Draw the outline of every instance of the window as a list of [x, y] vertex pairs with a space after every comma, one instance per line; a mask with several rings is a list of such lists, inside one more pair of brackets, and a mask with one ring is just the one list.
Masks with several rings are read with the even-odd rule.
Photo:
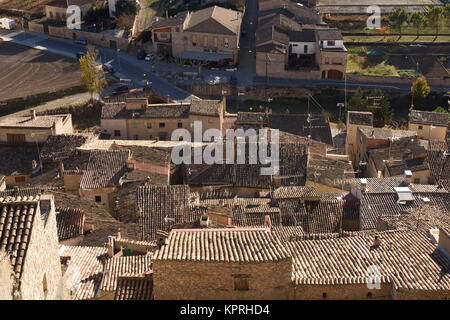
[[151, 122], [147, 122], [147, 127], [148, 129], [152, 129], [152, 123]]
[[418, 129], [421, 130], [423, 129], [423, 126], [418, 126]]
[[114, 130], [114, 136], [117, 137], [121, 136], [121, 131], [119, 130]]
[[325, 299], [327, 298], [327, 294], [325, 291], [322, 295], [322, 298]]
[[138, 140], [139, 138], [139, 136], [138, 135], [134, 135], [134, 140]]
[[183, 141], [183, 136], [179, 136], [179, 141]]
[[372, 297], [372, 293], [370, 292], [367, 293], [367, 298], [371, 298]]
[[152, 140], [153, 139], [153, 135], [149, 135], [149, 139]]
[[249, 290], [248, 279], [248, 277], [245, 277], [240, 275], [236, 275], [234, 278], [234, 290], [241, 291], [245, 291]]
[[159, 128], [165, 128], [165, 123], [164, 122], [160, 122], [159, 124]]
[[178, 122], [178, 128], [182, 128], [183, 126], [181, 122]]
[[304, 53], [308, 53], [308, 45], [304, 45]]
[[335, 46], [335, 41], [333, 40], [328, 40], [328, 46]]
[[228, 48], [229, 46], [229, 42], [228, 38], [225, 38], [224, 41], [224, 47]]
[[297, 47], [299, 45], [297, 44], [293, 44], [293, 47]]
[[192, 45], [195, 46], [196, 46], [196, 44], [197, 40], [196, 35], [192, 35]]
[[95, 196], [95, 202], [100, 203], [101, 201], [101, 196]]

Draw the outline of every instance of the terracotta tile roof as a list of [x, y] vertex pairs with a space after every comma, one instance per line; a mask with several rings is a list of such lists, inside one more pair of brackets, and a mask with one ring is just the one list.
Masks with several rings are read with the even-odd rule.
[[429, 192], [418, 193], [412, 192], [414, 200], [405, 202], [404, 204], [398, 202], [398, 196], [394, 193], [364, 193], [360, 201], [360, 229], [362, 230], [375, 228], [379, 217], [383, 215], [398, 215], [402, 212], [409, 209], [418, 209], [422, 207], [422, 198], [428, 198], [430, 201], [429, 205], [434, 205], [444, 212], [450, 212], [450, 193], [442, 192], [429, 193]]
[[288, 186], [284, 187], [280, 187], [275, 190], [273, 194], [273, 198], [276, 199], [285, 199], [302, 198], [319, 197], [318, 193], [314, 187], [304, 186]]
[[70, 263], [69, 267], [73, 268], [73, 273], [74, 275], [72, 291], [74, 291], [73, 300], [86, 300], [94, 298], [99, 295], [101, 287], [103, 275], [103, 266], [102, 261], [107, 260], [107, 249], [104, 247], [71, 246], [60, 246], [60, 257], [70, 257]]
[[373, 126], [373, 116], [372, 112], [368, 112], [350, 111], [348, 112], [349, 120], [350, 124], [364, 125], [369, 126]]
[[336, 284], [367, 283], [367, 269], [374, 264], [381, 269], [381, 283], [393, 282], [395, 289], [424, 290], [450, 290], [450, 265], [449, 261], [436, 247], [424, 233], [406, 231], [404, 232], [389, 232], [379, 233], [382, 243], [378, 248], [373, 247], [374, 235], [365, 235], [317, 240], [310, 240], [291, 242], [287, 242], [287, 249], [293, 257], [293, 279], [298, 285], [305, 284], [326, 284], [331, 285]]
[[153, 300], [153, 279], [147, 276], [139, 277], [126, 276], [122, 276], [118, 278], [116, 291], [115, 292], [114, 300]]
[[302, 226], [275, 226], [272, 231], [274, 235], [274, 236], [282, 241], [291, 241], [296, 239], [300, 236], [304, 235], [306, 233], [305, 232]]
[[68, 158], [75, 152], [76, 148], [81, 146], [89, 140], [94, 140], [97, 136], [82, 134], [65, 134], [61, 135], [48, 136], [49, 137], [42, 147], [40, 153], [41, 159], [46, 162], [54, 162]]
[[189, 116], [190, 104], [177, 104], [163, 105], [165, 104], [150, 106], [144, 109], [134, 110], [126, 110], [126, 103], [109, 103], [102, 106], [102, 110], [101, 119], [116, 119], [151, 118], [186, 118]]
[[33, 120], [33, 118], [29, 116], [25, 117], [15, 117], [9, 116], [0, 120], [0, 128], [19, 128], [50, 129], [55, 123], [60, 122], [62, 123], [66, 121], [67, 118], [72, 116], [69, 114], [63, 114], [59, 115], [53, 115], [37, 116]]
[[450, 179], [450, 153], [444, 150], [440, 151], [436, 151], [428, 151], [428, 161], [430, 172], [432, 176], [438, 183], [440, 179]]
[[259, 8], [258, 17], [267, 16], [273, 14], [282, 14], [287, 17], [301, 24], [311, 24], [313, 25], [321, 22], [320, 16], [317, 14], [315, 9], [303, 6], [298, 6], [295, 2], [280, 0], [269, 0], [267, 1], [259, 1]]
[[167, 19], [161, 19], [153, 24], [152, 29], [169, 27], [181, 25], [185, 20], [187, 14], [186, 10], [185, 12], [181, 12]]
[[85, 214], [83, 210], [76, 208], [56, 208], [56, 217], [58, 232], [58, 237], [59, 241], [77, 237], [84, 234], [84, 230]]
[[215, 100], [197, 99], [193, 99], [191, 103], [189, 114], [202, 115], [217, 116], [221, 113], [222, 109], [222, 101], [220, 100]]
[[36, 216], [38, 204], [38, 197], [20, 197], [7, 199], [0, 198], [0, 251], [6, 252], [10, 255], [12, 268], [17, 278], [21, 277], [22, 272], [30, 239]]
[[317, 36], [318, 40], [343, 40], [343, 38], [342, 34], [340, 30], [333, 28], [329, 28], [331, 29], [318, 29], [317, 32]]
[[402, 130], [398, 130], [387, 128], [379, 128], [373, 127], [375, 128], [358, 127], [358, 130], [367, 138], [365, 139], [383, 140], [396, 139], [403, 138], [416, 137], [418, 134], [414, 131]]
[[80, 184], [80, 188], [85, 189], [93, 189], [117, 186], [121, 177], [124, 175], [127, 169], [126, 162], [129, 158], [129, 151], [114, 151], [92, 150], [89, 156], [89, 161], [86, 168], [83, 172], [83, 175]]
[[7, 176], [18, 174], [31, 174], [33, 170], [32, 166], [33, 160], [38, 166], [39, 162], [39, 156], [35, 145], [24, 147], [20, 146], [8, 147], [0, 147], [0, 174]]
[[411, 123], [431, 125], [442, 126], [447, 127], [449, 120], [449, 114], [447, 113], [442, 113], [426, 111], [412, 110], [409, 115], [409, 122]]
[[2, 191], [0, 191], [0, 198], [5, 198], [12, 197], [10, 198], [23, 197], [34, 197], [42, 193], [40, 188], [34, 187], [25, 187], [27, 188], [22, 188], [6, 189]]
[[167, 223], [164, 221], [165, 217], [173, 219], [175, 224], [195, 221], [199, 218], [198, 213], [192, 210], [190, 206], [191, 198], [188, 185], [184, 185], [162, 186], [164, 185], [141, 186], [137, 190], [136, 202], [139, 215], [139, 223], [141, 231], [141, 240], [149, 241], [155, 239], [157, 229], [167, 230], [172, 221]]
[[258, 228], [254, 229], [243, 229], [209, 229], [187, 230], [172, 230], [167, 240], [167, 244], [163, 246], [154, 253], [154, 261], [174, 260], [179, 261], [212, 262], [247, 263], [259, 263], [279, 261], [289, 259], [288, 254], [278, 240], [274, 238], [269, 229]]
[[413, 159], [409, 159], [397, 161], [392, 161], [388, 163], [386, 163], [386, 166], [389, 172], [389, 175], [394, 176], [399, 176], [404, 174], [405, 170], [410, 170], [411, 172], [424, 171], [429, 169], [428, 163], [426, 158], [415, 158]]
[[242, 19], [242, 14], [241, 12], [223, 8], [218, 6], [214, 6], [193, 12], [188, 20], [185, 30], [190, 32], [213, 33], [229, 35], [239, 35]]
[[94, 3], [96, 1], [94, 0], [55, 0], [46, 4], [46, 5], [56, 7], [65, 8], [69, 8], [67, 7], [73, 5], [82, 6], [88, 4]]
[[151, 255], [136, 255], [134, 256], [128, 256], [114, 257], [110, 259], [106, 262], [103, 280], [101, 290], [104, 291], [115, 291], [117, 286], [117, 281], [119, 277], [125, 274], [128, 276], [139, 276], [151, 270]]

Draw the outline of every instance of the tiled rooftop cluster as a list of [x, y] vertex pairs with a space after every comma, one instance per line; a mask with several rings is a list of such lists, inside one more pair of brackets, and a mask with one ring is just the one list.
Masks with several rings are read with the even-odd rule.
[[442, 113], [426, 111], [412, 110], [409, 115], [409, 121], [410, 123], [430, 125], [441, 126], [447, 127], [449, 119], [449, 114], [447, 113]]
[[68, 239], [77, 237], [83, 235], [84, 231], [85, 213], [81, 209], [75, 208], [57, 208], [56, 218], [58, 231], [58, 237], [60, 241]]
[[54, 135], [50, 136], [42, 147], [40, 153], [41, 159], [45, 162], [56, 162], [61, 160], [66, 159], [73, 155], [76, 149], [84, 144], [90, 140], [94, 140], [98, 137], [92, 135], [82, 134], [65, 134], [61, 135]]

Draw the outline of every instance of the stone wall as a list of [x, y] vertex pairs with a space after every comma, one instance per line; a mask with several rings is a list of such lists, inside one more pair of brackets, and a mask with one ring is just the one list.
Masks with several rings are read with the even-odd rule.
[[122, 51], [127, 51], [129, 47], [129, 40], [125, 38], [120, 38], [112, 36], [102, 34], [98, 33], [88, 32], [77, 30], [73, 30], [61, 27], [56, 27], [48, 26], [48, 34], [51, 36], [63, 38], [68, 39], [79, 39], [83, 38], [87, 40], [88, 44], [95, 45], [107, 48], [112, 48], [112, 42], [116, 42], [116, 47]]
[[[64, 299], [63, 283], [59, 253], [55, 208], [53, 196], [49, 196], [41, 195], [40, 205], [34, 218], [33, 225], [23, 267], [20, 290], [22, 300]], [[46, 219], [43, 219], [40, 211], [47, 201], [51, 201], [51, 209]], [[53, 200], [43, 200], [48, 197]]]
[[30, 22], [29, 21], [28, 26], [29, 31], [35, 32], [44, 33], [44, 26], [45, 25], [36, 23]]
[[12, 300], [13, 281], [12, 272], [10, 265], [10, 260], [9, 256], [2, 252], [0, 252], [0, 300]]
[[[154, 298], [160, 300], [181, 300], [214, 299], [246, 300], [289, 299], [291, 276], [291, 258], [281, 262], [275, 263], [235, 263], [201, 262], [165, 261], [155, 260], [153, 265], [154, 287]], [[247, 277], [249, 290], [235, 290], [235, 275]]]
[[337, 284], [333, 285], [297, 285], [294, 290], [293, 300], [352, 300], [375, 299], [377, 300], [392, 299], [392, 284], [382, 284], [379, 289], [368, 289], [366, 283], [361, 284], [351, 284], [341, 285]]

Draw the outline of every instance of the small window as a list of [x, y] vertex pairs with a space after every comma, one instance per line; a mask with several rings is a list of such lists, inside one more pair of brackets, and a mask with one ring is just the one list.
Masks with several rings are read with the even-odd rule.
[[151, 122], [147, 122], [147, 127], [148, 129], [152, 129], [152, 123]]
[[293, 47], [297, 47], [299, 45], [297, 44], [293, 44]]
[[134, 140], [138, 140], [139, 138], [139, 136], [138, 135], [134, 135]]
[[419, 126], [418, 129], [421, 130], [423, 129], [423, 126]]
[[183, 136], [179, 136], [179, 141], [183, 141]]
[[152, 140], [153, 139], [153, 135], [149, 135], [149, 139]]
[[228, 38], [225, 38], [224, 41], [224, 47], [227, 47], [225, 48], [229, 47], [229, 43]]
[[304, 45], [304, 53], [308, 53], [308, 45]]
[[178, 128], [182, 128], [183, 126], [181, 122], [178, 122]]
[[101, 196], [95, 196], [95, 202], [100, 203], [101, 201]]
[[114, 130], [114, 136], [117, 137], [121, 136], [121, 131], [119, 130]]
[[328, 40], [328, 46], [335, 46], [335, 41], [333, 40]]
[[322, 298], [325, 299], [327, 298], [327, 294], [325, 291], [322, 295]]
[[372, 297], [372, 293], [370, 292], [367, 293], [367, 298], [371, 298]]
[[164, 122], [160, 122], [159, 124], [159, 128], [165, 128], [165, 123]]
[[247, 291], [249, 290], [248, 279], [247, 277], [235, 276], [234, 281], [234, 289], [240, 291]]

